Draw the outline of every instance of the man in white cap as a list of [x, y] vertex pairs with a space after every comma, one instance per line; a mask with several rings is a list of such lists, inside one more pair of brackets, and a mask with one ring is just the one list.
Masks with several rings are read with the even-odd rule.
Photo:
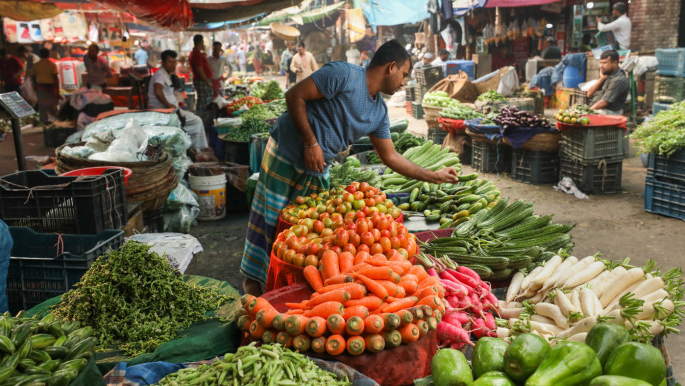
[[414, 65], [414, 69], [412, 73], [412, 78], [415, 78], [416, 70], [416, 69], [430, 66], [433, 60], [434, 60], [434, 56], [431, 52], [426, 52], [423, 56], [419, 55], [419, 61]]

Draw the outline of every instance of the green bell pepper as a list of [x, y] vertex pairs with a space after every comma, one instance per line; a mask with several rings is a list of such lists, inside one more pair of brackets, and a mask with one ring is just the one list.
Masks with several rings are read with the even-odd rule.
[[634, 342], [629, 342], [623, 344], [613, 351], [608, 360], [605, 366], [604, 375], [618, 375], [643, 380], [655, 386], [659, 386], [666, 374], [666, 365], [663, 357], [659, 349], [651, 345]]
[[470, 386], [473, 382], [473, 376], [469, 365], [464, 355], [460, 351], [452, 349], [440, 349], [434, 356], [431, 361], [431, 370], [433, 381], [435, 386]]
[[585, 340], [586, 344], [592, 348], [596, 353], [602, 367], [604, 367], [611, 353], [622, 344], [630, 341], [629, 331], [622, 326], [611, 323], [599, 323], [590, 330]]
[[602, 371], [601, 365], [594, 351], [588, 346], [582, 343], [572, 342], [560, 342], [553, 348], [542, 362], [535, 372], [525, 383], [526, 386], [558, 386], [587, 385], [592, 379], [601, 375]]

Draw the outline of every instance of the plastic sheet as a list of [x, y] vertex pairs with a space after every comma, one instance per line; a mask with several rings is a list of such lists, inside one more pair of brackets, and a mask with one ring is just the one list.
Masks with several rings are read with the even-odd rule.
[[110, 8], [123, 12], [131, 14], [138, 18], [156, 26], [173, 31], [180, 31], [191, 27], [194, 23], [193, 13], [188, 0], [179, 0], [175, 1], [161, 0], [149, 0], [145, 1], [133, 0], [98, 0], [95, 2], [105, 5]]
[[166, 257], [173, 266], [178, 266], [179, 272], [184, 273], [188, 266], [192, 260], [194, 254], [202, 252], [203, 248], [199, 241], [194, 237], [190, 235], [179, 233], [148, 233], [146, 234], [139, 234], [131, 236], [129, 240], [141, 242], [152, 246], [151, 251]]

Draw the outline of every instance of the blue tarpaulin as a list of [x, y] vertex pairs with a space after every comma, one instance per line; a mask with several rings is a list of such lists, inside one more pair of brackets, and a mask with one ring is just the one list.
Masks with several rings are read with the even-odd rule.
[[355, 7], [361, 8], [368, 22], [375, 31], [377, 26], [389, 26], [410, 23], [416, 23], [428, 18], [429, 14], [426, 9], [426, 0], [355, 0]]

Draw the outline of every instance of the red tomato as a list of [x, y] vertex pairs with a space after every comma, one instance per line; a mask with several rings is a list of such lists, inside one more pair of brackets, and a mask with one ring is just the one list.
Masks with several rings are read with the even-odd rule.
[[303, 244], [305, 245], [301, 245], [297, 250], [297, 253], [300, 254], [307, 254], [308, 249], [308, 245], [307, 244]]
[[380, 231], [378, 229], [374, 229], [370, 231], [373, 235], [374, 238], [374, 242], [378, 242], [380, 240], [381, 236]]
[[364, 206], [364, 207], [360, 209], [360, 212], [364, 214], [366, 216], [368, 216], [370, 212], [370, 208], [366, 206]]
[[391, 236], [391, 234], [389, 230], [385, 230], [381, 231], [381, 237], [385, 237], [390, 238]]
[[285, 261], [287, 263], [292, 264], [293, 262], [294, 257], [298, 254], [297, 253], [296, 251], [292, 249], [288, 249], [284, 254], [283, 261]]
[[344, 189], [348, 192], [354, 194], [357, 190], [357, 186], [356, 186], [353, 184], [349, 185]]
[[403, 248], [399, 248], [398, 250], [397, 248], [397, 252], [403, 256], [404, 256], [405, 259], [409, 259], [409, 254], [407, 250]]
[[361, 211], [357, 211], [355, 214], [355, 220], [363, 219], [367, 216]]
[[312, 232], [306, 235], [307, 239], [310, 241], [314, 239], [319, 238], [319, 234], [315, 233], [316, 232]]
[[378, 243], [380, 244], [383, 250], [383, 254], [384, 253], [388, 252], [391, 248], [391, 242], [389, 238], [387, 237], [381, 237]]
[[398, 235], [401, 234], [405, 236], [406, 237], [410, 234], [404, 225], [398, 225]]
[[387, 260], [387, 257], [383, 254], [377, 253], [372, 256], [372, 258], [377, 259]]
[[394, 237], [390, 237], [391, 247], [392, 249], [396, 249], [400, 248], [400, 239], [399, 241], [398, 237], [392, 236]]
[[330, 221], [330, 213], [326, 212], [319, 214], [319, 220], [324, 221], [325, 219], [329, 219]]
[[337, 246], [333, 246], [331, 249], [331, 251], [332, 251], [338, 255], [343, 252], [341, 248]]
[[341, 248], [348, 244], [349, 242], [349, 235], [347, 231], [342, 228], [339, 229], [343, 229], [341, 232], [337, 233], [335, 241], [336, 246], [340, 247]]
[[291, 264], [295, 265], [299, 267], [304, 267], [305, 261], [306, 258], [304, 254], [299, 253], [294, 256], [293, 261]]
[[340, 220], [333, 221], [332, 225], [331, 223], [331, 228], [336, 229], [344, 226], [344, 223], [342, 219], [338, 219]]
[[333, 229], [332, 229], [329, 227], [325, 228], [320, 234], [321, 237], [324, 237], [333, 235], [334, 233]]
[[409, 255], [409, 257], [411, 257], [415, 255], [417, 251], [417, 244], [412, 240], [407, 243], [407, 247], [406, 248]]
[[353, 246], [358, 247], [361, 243], [361, 238], [359, 234], [357, 233], [351, 233], [350, 236], [349, 241]]
[[297, 250], [301, 245], [298, 238], [294, 236], [293, 236], [286, 241], [286, 244], [290, 249]]
[[354, 244], [350, 243], [349, 243], [343, 248], [343, 252], [348, 252], [352, 254], [352, 255], [356, 255], [356, 247]]
[[323, 222], [319, 220], [317, 220], [313, 222], [312, 227], [313, 232], [318, 233], [316, 234], [321, 234], [321, 233], [325, 227]]
[[305, 203], [305, 197], [299, 196], [297, 196], [295, 200], [295, 202], [299, 205], [301, 205]]
[[401, 248], [405, 248], [407, 244], [407, 240], [406, 236], [402, 234], [397, 234], [399, 235], [395, 237], [398, 239]]
[[376, 203], [375, 199], [371, 198], [367, 198], [363, 201], [365, 201], [366, 206], [371, 207], [375, 207]]
[[335, 222], [336, 221], [343, 221], [344, 218], [343, 218], [342, 214], [338, 213], [332, 213], [331, 216], [331, 220]]
[[368, 190], [372, 187], [366, 182], [362, 182], [359, 187], [359, 190], [363, 192], [369, 191]]
[[317, 267], [319, 262], [318, 259], [318, 257], [316, 255], [310, 254], [305, 259], [305, 263], [304, 261], [305, 266], [309, 266], [309, 265]]
[[365, 245], [370, 246], [375, 242], [374, 237], [374, 236], [371, 232], [367, 231], [368, 232], [363, 232], [361, 235], [361, 242]]
[[287, 245], [283, 244], [281, 244], [277, 250], [277, 256], [282, 259], [284, 258], [284, 255], [285, 253], [288, 249]]
[[344, 219], [344, 223], [347, 224], [349, 224], [355, 221], [355, 213], [351, 211], [348, 211], [345, 215]]
[[395, 249], [391, 249], [385, 253], [385, 255], [388, 259], [389, 261], [395, 254], [399, 254], [398, 253]]
[[392, 237], [394, 237], [398, 235], [398, 223], [394, 221], [393, 220], [390, 224], [390, 232]]
[[356, 233], [357, 231], [357, 227], [356, 223], [352, 222], [353, 223], [347, 223], [347, 220], [346, 223], [345, 229], [352, 233]]
[[[370, 190], [365, 192], [365, 198], [370, 199], [372, 199], [375, 195], [376, 194], [372, 191]], [[376, 201], [377, 200], [373, 199], [375, 204]], [[368, 205], [370, 206], [374, 206], [376, 204], [372, 205]]]
[[380, 217], [378, 221], [375, 226], [377, 230], [378, 229], [382, 231], [387, 230], [388, 230], [390, 226], [390, 221], [386, 218], [384, 216], [380, 216]]
[[355, 200], [363, 200], [364, 198], [365, 197], [363, 192], [362, 192], [359, 191], [354, 194]]
[[307, 250], [307, 254], [312, 255], [317, 255], [320, 250], [321, 250], [322, 246], [320, 243], [310, 243]]
[[364, 252], [368, 254], [370, 251], [370, 250], [369, 246], [365, 244], [362, 244], [357, 247], [357, 253], [359, 253]]
[[375, 255], [376, 254], [381, 254], [383, 253], [383, 249], [382, 246], [378, 243], [373, 243], [370, 248], [370, 253]]
[[369, 227], [365, 219], [360, 219], [362, 220], [357, 220], [357, 222], [355, 224], [356, 232], [360, 234], [362, 234], [369, 231]]

